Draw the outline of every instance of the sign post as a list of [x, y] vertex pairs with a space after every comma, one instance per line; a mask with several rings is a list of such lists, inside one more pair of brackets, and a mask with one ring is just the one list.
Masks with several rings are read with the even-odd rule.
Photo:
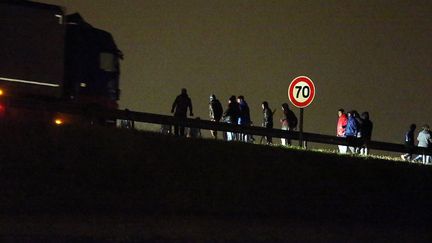
[[299, 127], [299, 146], [302, 147], [307, 147], [305, 146], [304, 146], [303, 139], [304, 141], [303, 136], [303, 120], [304, 112], [304, 108], [300, 108], [300, 112]]
[[315, 95], [315, 86], [312, 80], [305, 76], [300, 76], [293, 79], [289, 86], [288, 91], [288, 98], [292, 104], [300, 109], [299, 130], [299, 143], [300, 147], [303, 147], [303, 124], [304, 108], [310, 105], [314, 99]]

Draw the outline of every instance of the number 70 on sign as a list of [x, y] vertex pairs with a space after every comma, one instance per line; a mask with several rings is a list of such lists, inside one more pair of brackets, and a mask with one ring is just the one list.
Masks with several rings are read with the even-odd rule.
[[290, 84], [288, 90], [288, 96], [291, 103], [295, 106], [299, 108], [303, 108], [309, 106], [312, 102], [315, 96], [315, 86], [312, 80], [309, 78], [305, 76], [300, 76], [293, 79], [293, 80]]

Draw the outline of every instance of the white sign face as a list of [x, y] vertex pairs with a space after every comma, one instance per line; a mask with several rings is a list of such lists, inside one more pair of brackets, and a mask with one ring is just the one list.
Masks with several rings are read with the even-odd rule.
[[308, 84], [306, 82], [302, 81], [296, 84], [294, 88], [294, 97], [296, 101], [300, 103], [304, 103], [310, 96], [310, 88]]
[[289, 99], [293, 105], [299, 108], [303, 108], [306, 107], [311, 104], [314, 98], [315, 94], [315, 87], [313, 81], [309, 78], [305, 76], [301, 76], [296, 78], [290, 83], [290, 85], [288, 89], [288, 95]]

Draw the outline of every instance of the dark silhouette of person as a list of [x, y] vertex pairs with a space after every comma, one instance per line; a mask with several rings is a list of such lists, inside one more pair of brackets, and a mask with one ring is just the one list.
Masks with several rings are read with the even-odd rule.
[[416, 128], [416, 124], [411, 124], [408, 131], [405, 133], [404, 144], [407, 149], [408, 149], [408, 153], [401, 155], [402, 160], [407, 161], [411, 161], [412, 159], [412, 154], [413, 156], [412, 150], [413, 150], [415, 146], [415, 142], [414, 137]]
[[251, 121], [250, 116], [250, 110], [248, 105], [244, 98], [245, 97], [241, 95], [237, 97], [237, 101], [239, 105], [240, 111], [240, 115], [238, 119], [238, 124], [241, 125], [250, 125]]
[[348, 117], [347, 124], [345, 132], [345, 137], [347, 138], [347, 142], [349, 146], [348, 148], [352, 154], [355, 154], [356, 150], [356, 146], [352, 146], [352, 144], [354, 140], [358, 135], [359, 131], [359, 126], [358, 122], [356, 118], [356, 112], [354, 111], [349, 111], [347, 115]]
[[[294, 131], [295, 130], [297, 126], [298, 120], [296, 116], [292, 110], [290, 109], [288, 104], [286, 103], [282, 103], [283, 118], [280, 119], [281, 125], [282, 130]], [[287, 145], [291, 145], [291, 140], [286, 138], [281, 138], [282, 145], [286, 146]]]
[[[189, 108], [190, 116], [193, 116], [192, 105], [191, 99], [190, 98], [187, 93], [187, 91], [184, 87], [181, 91], [181, 94], [177, 96], [172, 106], [171, 113], [174, 113], [174, 117], [181, 118], [187, 118], [187, 111]], [[183, 136], [185, 135], [184, 130], [186, 129], [182, 126], [176, 125], [174, 125], [174, 134], [177, 136]]]
[[361, 125], [360, 126], [360, 131], [361, 137], [363, 140], [363, 144], [360, 149], [360, 154], [363, 155], [367, 155], [369, 154], [369, 150], [368, 145], [371, 140], [372, 133], [373, 129], [373, 124], [371, 120], [370, 121], [369, 113], [367, 112], [363, 112], [360, 116]]
[[[357, 133], [355, 137], [362, 139], [363, 136], [362, 135], [363, 120], [360, 116], [357, 111], [353, 110], [352, 112], [352, 116], [353, 116], [357, 123]], [[355, 153], [358, 154], [360, 153], [361, 146], [357, 147], [355, 147]]]
[[[223, 114], [223, 108], [220, 102], [213, 93], [210, 97], [209, 108], [209, 114], [210, 120], [218, 123], [221, 119]], [[211, 135], [212, 133], [213, 138], [217, 139], [217, 131], [215, 130], [211, 130]]]
[[[273, 116], [274, 112], [272, 112], [267, 101], [263, 101], [265, 102], [262, 102], [263, 116], [263, 124], [262, 122], [263, 127], [271, 129], [273, 128]], [[272, 137], [270, 136], [265, 136], [266, 140], [266, 142], [268, 145], [272, 144]]]
[[[241, 95], [237, 97], [237, 101], [239, 105], [240, 112], [237, 125], [249, 126], [251, 125], [250, 112], [249, 106], [248, 105], [244, 98], [245, 97]], [[239, 134], [239, 140], [248, 142], [250, 140], [248, 135], [241, 133], [243, 134]]]
[[[236, 95], [235, 97], [234, 95], [230, 97], [228, 101], [228, 106], [223, 115], [223, 118], [224, 122], [231, 124], [237, 124], [239, 116], [240, 116], [240, 110], [239, 105], [236, 100]], [[227, 132], [227, 139], [228, 141], [232, 141], [236, 140], [236, 134], [232, 132]]]

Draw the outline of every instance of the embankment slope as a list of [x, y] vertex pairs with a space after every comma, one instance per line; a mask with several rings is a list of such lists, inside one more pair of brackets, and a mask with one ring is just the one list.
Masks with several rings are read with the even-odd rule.
[[[177, 138], [148, 133], [117, 129], [2, 125], [0, 129], [2, 136], [0, 143], [0, 190], [2, 197], [0, 204], [3, 225], [0, 236], [23, 237], [99, 237], [98, 239], [145, 239], [152, 243], [155, 239], [172, 240], [191, 240], [284, 241], [288, 239], [301, 241], [340, 240], [360, 241], [373, 239], [408, 240], [415, 236], [420, 241], [430, 240], [428, 233], [432, 217], [432, 171], [430, 167], [391, 161], [368, 159], [258, 145]], [[50, 222], [64, 226], [57, 228], [42, 227]], [[85, 229], [79, 229], [82, 225], [87, 225]], [[24, 229], [18, 225], [27, 225]]]

